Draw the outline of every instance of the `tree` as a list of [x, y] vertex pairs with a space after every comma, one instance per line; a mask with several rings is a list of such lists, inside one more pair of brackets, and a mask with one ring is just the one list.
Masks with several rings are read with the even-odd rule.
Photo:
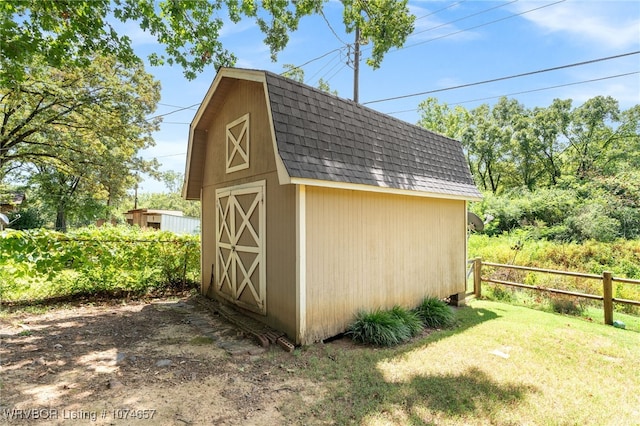
[[502, 97], [492, 109], [487, 103], [480, 106], [471, 111], [471, 126], [467, 127], [462, 137], [463, 145], [467, 147], [469, 154], [470, 167], [483, 189], [491, 191], [495, 194], [505, 185], [504, 181], [509, 179], [514, 174], [513, 163], [508, 159], [511, 155], [511, 143], [513, 138], [514, 130], [510, 122], [511, 115], [521, 106], [515, 101], [511, 101]]
[[184, 174], [173, 171], [167, 171], [159, 173], [160, 180], [164, 183], [168, 191], [159, 193], [143, 193], [138, 196], [138, 204], [140, 208], [167, 210], [175, 210], [183, 212], [187, 216], [196, 217], [200, 217], [200, 202], [185, 200], [182, 196], [182, 187], [184, 180]]
[[568, 156], [574, 172], [581, 179], [585, 179], [589, 176], [607, 174], [617, 156], [624, 152], [624, 142], [631, 142], [638, 138], [637, 129], [637, 119], [631, 112], [626, 115], [629, 119], [628, 124], [622, 123], [622, 117], [617, 100], [611, 97], [597, 96], [588, 100], [582, 105], [574, 109], [571, 113], [569, 125], [565, 131], [565, 135], [569, 144]]
[[539, 107], [534, 109], [531, 115], [530, 124], [530, 134], [535, 140], [536, 149], [538, 157], [545, 174], [548, 178], [551, 185], [556, 185], [562, 173], [562, 162], [561, 155], [565, 148], [560, 138], [565, 133], [570, 121], [571, 100], [566, 100], [554, 99], [551, 105], [546, 108]]
[[44, 188], [60, 186], [66, 190], [44, 190], [47, 195], [57, 194], [57, 198], [49, 198], [48, 206], [58, 212], [57, 228], [65, 228], [65, 208], [71, 204], [69, 197], [80, 196], [94, 200], [102, 200], [107, 206], [125, 195], [126, 189], [131, 186], [134, 172], [150, 171], [156, 163], [137, 158], [138, 151], [154, 144], [150, 133], [157, 128], [157, 120], [145, 118], [154, 111], [159, 98], [159, 84], [140, 66], [126, 68], [112, 58], [95, 57], [87, 69], [69, 68], [55, 70], [35, 58], [30, 68], [29, 77], [20, 84], [0, 90], [0, 181], [16, 164], [32, 176], [32, 183]]
[[304, 71], [302, 68], [298, 67], [293, 64], [284, 64], [283, 67], [286, 70], [281, 73], [285, 77], [291, 79], [300, 83], [304, 83]]
[[[303, 69], [292, 64], [284, 64], [285, 71], [281, 73], [283, 76], [298, 82], [304, 83], [304, 71]], [[318, 89], [337, 96], [338, 94], [337, 90], [332, 90], [328, 83], [321, 78], [318, 82]]]
[[461, 140], [465, 130], [471, 125], [471, 115], [465, 108], [458, 106], [452, 109], [445, 103], [440, 104], [436, 98], [430, 97], [419, 104], [418, 109], [420, 117], [418, 125], [432, 131], [457, 140]]
[[[321, 12], [326, 0], [271, 1], [239, 0], [160, 0], [40, 0], [36, 2], [12, 1], [0, 2], [0, 38], [3, 42], [3, 53], [0, 57], [0, 86], [12, 85], [25, 79], [29, 72], [27, 65], [34, 56], [41, 57], [47, 65], [57, 68], [72, 66], [88, 67], [96, 53], [115, 57], [119, 63], [129, 66], [142, 62], [134, 52], [131, 39], [126, 35], [118, 34], [112, 23], [116, 20], [123, 22], [133, 22], [157, 39], [159, 45], [163, 46], [165, 52], [154, 52], [147, 58], [152, 65], [174, 64], [182, 67], [187, 78], [192, 79], [209, 64], [216, 68], [234, 65], [236, 58], [233, 53], [224, 48], [219, 38], [225, 22], [224, 11], [233, 24], [245, 18], [253, 19], [265, 36], [264, 42], [270, 48], [272, 59], [288, 44], [288, 33], [296, 30], [302, 17]], [[407, 1], [379, 0], [342, 0], [344, 7], [344, 22], [350, 32], [359, 25], [363, 39], [373, 42], [372, 56], [367, 62], [375, 68], [379, 67], [384, 54], [392, 47], [400, 47], [413, 29], [413, 18], [406, 5]]]
[[502, 98], [493, 108], [493, 114], [504, 135], [503, 143], [510, 145], [508, 149], [507, 159], [513, 172], [511, 176], [510, 182], [506, 182], [507, 186], [523, 186], [532, 191], [542, 172], [538, 154], [539, 146], [535, 137], [532, 133], [531, 118], [531, 112], [515, 99]]
[[365, 62], [374, 69], [379, 68], [386, 52], [393, 47], [401, 47], [404, 43], [409, 34], [413, 33], [415, 16], [411, 15], [407, 6], [408, 0], [342, 0], [344, 8], [343, 18], [347, 33], [351, 33], [358, 28], [360, 41], [361, 44], [372, 43], [371, 55]]
[[147, 120], [146, 116], [154, 111], [159, 98], [159, 84], [140, 66], [127, 69], [112, 58], [96, 57], [87, 69], [74, 68], [59, 70], [44, 65], [36, 59], [32, 65], [28, 79], [19, 85], [0, 89], [0, 177], [11, 162], [32, 163], [54, 160], [68, 167], [81, 167], [88, 163], [102, 163], [114, 156], [130, 156], [140, 149], [152, 145], [151, 132], [157, 128], [157, 120]]

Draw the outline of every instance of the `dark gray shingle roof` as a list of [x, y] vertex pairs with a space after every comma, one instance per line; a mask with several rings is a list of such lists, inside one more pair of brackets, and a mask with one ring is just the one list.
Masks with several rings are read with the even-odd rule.
[[267, 71], [266, 78], [278, 150], [290, 177], [306, 178], [453, 195], [474, 198], [482, 196], [474, 183], [459, 142], [362, 106], [352, 101], [345, 100]]

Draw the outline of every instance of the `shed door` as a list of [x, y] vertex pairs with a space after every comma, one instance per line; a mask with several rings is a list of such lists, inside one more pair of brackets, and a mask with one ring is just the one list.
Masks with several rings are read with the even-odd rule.
[[254, 183], [216, 190], [216, 255], [217, 259], [216, 278], [216, 290], [219, 295], [242, 307], [261, 314], [266, 314], [265, 250], [265, 180]]

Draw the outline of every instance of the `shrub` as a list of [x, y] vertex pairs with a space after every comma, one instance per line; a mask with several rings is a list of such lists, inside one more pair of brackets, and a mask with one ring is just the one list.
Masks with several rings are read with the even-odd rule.
[[425, 326], [433, 328], [440, 328], [452, 326], [455, 319], [454, 311], [443, 301], [434, 297], [426, 297], [415, 310], [417, 315], [421, 319]]
[[488, 288], [490, 295], [491, 299], [508, 303], [512, 302], [517, 298], [515, 298], [512, 290], [506, 289], [502, 286], [498, 285], [489, 285]]
[[199, 248], [197, 236], [176, 235], [165, 231], [143, 231], [138, 228], [105, 226], [101, 228], [88, 227], [65, 234], [47, 230], [7, 231], [0, 233], [0, 287], [0, 297], [9, 301], [32, 300], [79, 295], [110, 294], [143, 294], [147, 292], [178, 288], [192, 284], [199, 276]]
[[418, 335], [423, 329], [423, 323], [421, 319], [416, 312], [408, 310], [396, 305], [392, 308], [391, 313], [402, 321], [407, 328], [409, 332], [412, 337]]
[[562, 314], [579, 316], [584, 312], [584, 308], [575, 298], [563, 296], [549, 296], [549, 302], [550, 306], [553, 311], [554, 312]]
[[606, 207], [600, 202], [590, 202], [583, 205], [574, 216], [567, 218], [566, 223], [574, 239], [578, 241], [583, 241], [589, 239], [605, 242], [612, 242], [618, 237], [621, 228], [621, 224], [617, 219], [610, 217]]
[[355, 320], [348, 329], [347, 334], [350, 334], [355, 341], [362, 343], [366, 343], [383, 346], [389, 346], [397, 344], [409, 338], [410, 334], [407, 328], [401, 319], [394, 315], [390, 311], [376, 310], [372, 312], [359, 311], [356, 315]]

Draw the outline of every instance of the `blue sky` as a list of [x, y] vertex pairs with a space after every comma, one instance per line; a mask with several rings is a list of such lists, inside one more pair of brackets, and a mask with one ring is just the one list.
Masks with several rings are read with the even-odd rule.
[[[378, 71], [362, 64], [360, 75], [360, 102], [372, 108], [412, 123], [420, 119], [417, 109], [420, 102], [431, 96], [452, 106], [459, 104], [470, 110], [483, 103], [493, 104], [503, 94], [516, 99], [528, 107], [547, 106], [556, 98], [573, 100], [576, 106], [597, 95], [609, 95], [618, 100], [623, 110], [640, 103], [640, 54], [486, 84], [382, 102], [369, 102], [441, 89], [640, 51], [640, 1], [622, 1], [550, 0], [544, 1], [410, 1], [409, 6], [417, 17], [414, 34], [408, 38], [404, 48], [390, 50]], [[353, 95], [353, 70], [346, 63], [348, 43], [353, 43], [353, 34], [345, 34], [340, 1], [327, 2], [324, 10], [326, 21], [320, 16], [305, 17], [301, 22], [299, 30], [290, 35], [290, 42], [275, 63], [271, 61], [269, 51], [262, 41], [264, 37], [251, 20], [225, 26], [221, 39], [227, 49], [233, 51], [238, 58], [237, 67], [283, 72], [285, 64], [304, 65], [305, 83], [316, 86], [321, 77], [342, 97], [351, 99]], [[201, 102], [215, 76], [214, 68], [205, 71], [194, 81], [185, 80], [180, 67], [147, 67], [162, 84], [162, 97], [156, 115], [165, 114], [160, 130], [154, 134], [156, 146], [143, 152], [145, 158], [156, 157], [164, 170], [184, 171], [189, 126], [197, 107], [178, 110]], [[136, 50], [143, 55], [157, 48], [153, 39], [131, 24], [128, 28]], [[162, 183], [147, 178], [141, 185], [140, 192], [160, 192], [165, 190]], [[367, 57], [367, 46], [363, 46], [363, 57]]]

